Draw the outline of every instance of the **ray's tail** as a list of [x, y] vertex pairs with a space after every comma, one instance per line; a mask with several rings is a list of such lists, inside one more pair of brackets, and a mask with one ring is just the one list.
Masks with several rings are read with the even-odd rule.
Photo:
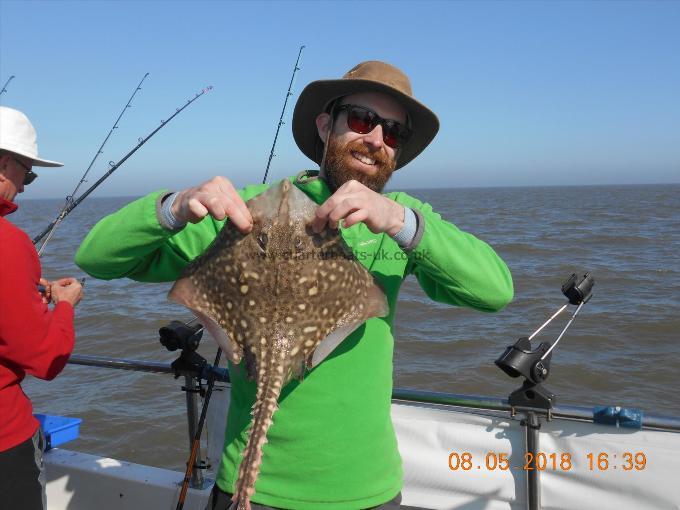
[[[262, 449], [267, 440], [267, 432], [272, 423], [272, 417], [278, 406], [278, 400], [284, 380], [285, 366], [269, 366], [258, 382], [256, 402], [253, 406], [252, 415], [253, 416], [248, 439], [239, 468], [239, 473], [233, 498], [234, 503], [232, 507], [236, 510], [250, 510], [250, 499], [255, 491], [255, 483], [259, 474], [262, 458]], [[258, 367], [259, 372], [263, 367]]]

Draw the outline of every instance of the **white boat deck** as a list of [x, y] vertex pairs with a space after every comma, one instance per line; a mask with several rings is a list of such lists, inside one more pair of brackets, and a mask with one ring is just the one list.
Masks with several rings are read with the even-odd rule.
[[[518, 420], [497, 412], [476, 411], [449, 406], [394, 402], [392, 412], [405, 470], [404, 506], [445, 510], [514, 510], [527, 508], [524, 429]], [[545, 510], [606, 510], [680, 510], [680, 432], [655, 430], [635, 430], [564, 419], [554, 419], [541, 426], [539, 451], [545, 454], [545, 469], [541, 471], [541, 507]], [[54, 449], [46, 454], [49, 510], [175, 509], [183, 473], [119, 461], [61, 449]], [[207, 426], [213, 430], [224, 430], [229, 391], [216, 391], [211, 402]], [[190, 490], [185, 506], [186, 510], [204, 510], [211, 490], [208, 486], [205, 490]], [[209, 443], [208, 458], [219, 458], [220, 440]], [[501, 469], [502, 461], [494, 467], [501, 454], [507, 454], [508, 469]]]

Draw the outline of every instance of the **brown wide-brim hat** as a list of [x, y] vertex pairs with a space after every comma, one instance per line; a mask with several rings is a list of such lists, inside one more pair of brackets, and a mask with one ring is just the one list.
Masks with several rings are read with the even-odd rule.
[[334, 100], [352, 94], [366, 92], [379, 92], [394, 97], [407, 112], [412, 135], [400, 150], [396, 165], [397, 169], [403, 167], [423, 151], [435, 136], [439, 129], [439, 120], [431, 110], [414, 98], [409, 78], [401, 70], [389, 64], [379, 61], [367, 61], [359, 64], [349, 71], [340, 79], [314, 81], [307, 85], [298, 98], [293, 115], [292, 129], [294, 138], [301, 151], [320, 166], [323, 153], [323, 142], [319, 137], [315, 121], [316, 117], [327, 109]]

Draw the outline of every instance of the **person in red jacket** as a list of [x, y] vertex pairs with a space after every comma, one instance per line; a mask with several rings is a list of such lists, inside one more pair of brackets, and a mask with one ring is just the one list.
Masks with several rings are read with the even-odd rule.
[[[57, 376], [64, 367], [74, 346], [74, 307], [82, 297], [82, 285], [73, 278], [65, 278], [50, 282], [41, 278], [41, 268], [37, 253], [28, 235], [3, 217], [18, 209], [13, 199], [38, 176], [32, 171], [32, 166], [57, 167], [63, 164], [38, 158], [35, 130], [26, 116], [17, 110], [0, 106], [0, 500], [4, 508], [27, 510], [45, 509], [45, 481], [42, 458], [44, 442], [39, 424], [32, 414], [32, 404], [19, 385], [27, 374], [49, 381]], [[50, 302], [55, 304], [52, 310], [47, 307]], [[46, 290], [39, 292], [39, 283]]]

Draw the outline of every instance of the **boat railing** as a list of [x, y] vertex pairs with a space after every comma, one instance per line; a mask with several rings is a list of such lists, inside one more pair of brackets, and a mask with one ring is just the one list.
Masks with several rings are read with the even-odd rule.
[[[432, 404], [482, 410], [507, 412], [515, 414], [537, 409], [510, 406], [506, 398], [460, 394], [400, 388], [394, 388], [392, 394], [392, 400], [415, 403]], [[70, 364], [135, 371], [176, 375], [176, 370], [168, 363], [149, 361], [112, 358], [90, 355], [72, 355], [69, 360]], [[555, 405], [550, 413], [550, 418], [568, 419], [593, 422], [593, 407], [566, 405]], [[676, 431], [680, 432], [680, 417], [668, 416], [644, 413], [642, 420], [642, 428]], [[230, 383], [228, 372], [225, 368], [224, 377], [218, 378], [225, 382]]]
[[[549, 419], [563, 419], [590, 422], [598, 422], [593, 408], [569, 405], [554, 406], [550, 409], [517, 407], [509, 404], [507, 399], [483, 396], [456, 394], [410, 389], [394, 388], [392, 394], [393, 401], [429, 405], [434, 405], [458, 408], [462, 410], [477, 410], [509, 413], [512, 418], [518, 415], [526, 419], [535, 419], [536, 415], [541, 415]], [[230, 383], [228, 369], [213, 367], [204, 362], [199, 368], [185, 363], [177, 363], [182, 357], [172, 363], [152, 361], [113, 358], [91, 355], [72, 355], [69, 360], [70, 364], [94, 367], [173, 375], [185, 377], [184, 389], [186, 396], [187, 418], [190, 448], [198, 426], [199, 416], [198, 406], [202, 388], [201, 381], [206, 379], [206, 370], [210, 370], [218, 381]], [[680, 418], [639, 412], [640, 418], [638, 428], [680, 432]], [[191, 480], [191, 487], [201, 489], [213, 482], [204, 478], [203, 473], [206, 463], [199, 449]]]

